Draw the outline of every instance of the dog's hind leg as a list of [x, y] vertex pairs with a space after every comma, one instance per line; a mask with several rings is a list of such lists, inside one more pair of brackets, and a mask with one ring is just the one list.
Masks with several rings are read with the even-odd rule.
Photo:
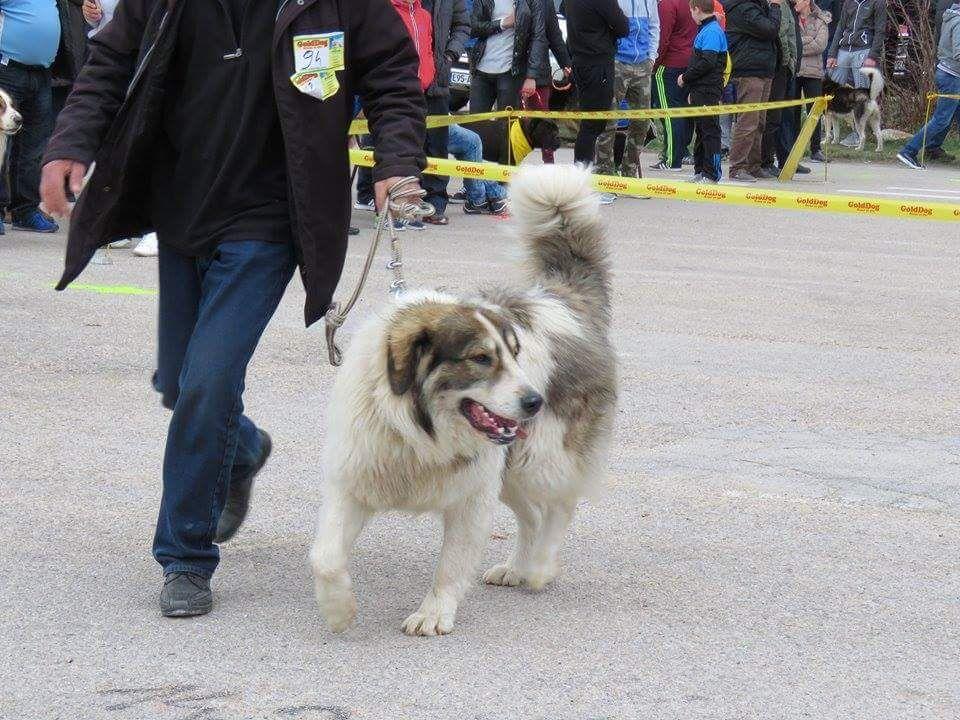
[[877, 142], [875, 150], [880, 153], [883, 149], [883, 140], [881, 122], [881, 116], [878, 110], [871, 115], [870, 120], [870, 125]]
[[401, 627], [407, 635], [431, 636], [449, 633], [453, 627], [458, 606], [470, 584], [489, 532], [494, 500], [492, 492], [482, 491], [468, 497], [464, 502], [443, 511], [444, 532], [441, 551], [432, 589], [426, 595], [417, 611], [408, 616]]
[[350, 497], [334, 494], [327, 498], [314, 543], [310, 552], [310, 560], [314, 579], [316, 599], [328, 626], [335, 632], [343, 631], [352, 623], [357, 611], [357, 604], [347, 566], [350, 551], [370, 515], [369, 511]]
[[573, 517], [576, 506], [576, 500], [564, 499], [554, 503], [546, 510], [527, 570], [525, 582], [531, 590], [540, 590], [556, 578], [559, 573], [558, 553]]

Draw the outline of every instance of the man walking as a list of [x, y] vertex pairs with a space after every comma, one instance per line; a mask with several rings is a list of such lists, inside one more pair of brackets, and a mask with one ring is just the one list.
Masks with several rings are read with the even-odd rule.
[[[613, 108], [617, 110], [625, 99], [629, 109], [648, 109], [651, 103], [651, 84], [652, 70], [660, 40], [660, 25], [656, 0], [618, 0], [619, 7], [628, 18], [629, 33], [618, 40], [615, 58]], [[649, 120], [631, 120], [628, 125], [621, 168], [614, 168], [614, 144], [616, 132], [616, 120], [608, 123], [597, 144], [597, 173], [609, 175], [614, 174], [619, 170], [624, 177], [642, 177], [640, 154], [644, 146], [649, 125]], [[606, 192], [601, 197], [601, 202], [608, 204], [614, 201], [616, 196]]]
[[[580, 111], [598, 110], [609, 111], [613, 102], [615, 75], [614, 60], [618, 39], [627, 36], [630, 30], [628, 19], [615, 0], [566, 0], [565, 6], [568, 35], [568, 44], [573, 64], [573, 74], [579, 95]], [[594, 164], [597, 140], [607, 125], [607, 120], [581, 120], [574, 148], [574, 161], [585, 166]]]
[[[23, 120], [22, 130], [10, 139], [8, 153], [0, 179], [0, 208], [9, 208], [15, 228], [32, 232], [51, 233], [59, 229], [58, 224], [39, 211], [40, 162], [43, 151], [52, 131], [54, 116], [52, 89], [52, 76], [73, 78], [82, 64], [82, 46], [73, 42], [67, 0], [0, 0], [0, 87], [8, 93]], [[4, 232], [0, 217], [0, 235]]]
[[[688, 106], [688, 92], [678, 85], [677, 79], [688, 66], [698, 28], [691, 15], [688, 0], [659, 0], [658, 7], [660, 30], [659, 46], [654, 70], [653, 85], [653, 107], [665, 109]], [[692, 124], [683, 118], [676, 117], [663, 120], [664, 136], [662, 158], [650, 168], [678, 172], [682, 171], [682, 163], [692, 136]]]
[[[844, 0], [835, 32], [828, 51], [826, 66], [835, 82], [859, 88], [870, 88], [870, 79], [859, 70], [863, 67], [877, 67], [882, 60], [887, 16], [886, 0]], [[859, 142], [858, 134], [854, 130], [840, 144], [854, 148]]]
[[156, 228], [159, 236], [159, 349], [154, 385], [172, 413], [163, 464], [163, 492], [152, 552], [165, 573], [159, 608], [167, 616], [203, 615], [213, 607], [209, 581], [219, 561], [218, 543], [231, 539], [247, 514], [252, 482], [271, 454], [271, 438], [242, 413], [246, 367], [298, 264], [306, 290], [305, 321], [312, 325], [327, 311], [345, 259], [350, 189], [346, 135], [357, 93], [374, 136], [376, 193], [382, 208], [388, 190], [401, 176], [416, 175], [424, 166], [424, 100], [417, 74], [417, 56], [403, 23], [387, 0], [331, 0], [321, 3], [174, 0], [123, 0], [110, 23], [90, 41], [90, 59], [79, 76], [45, 155], [41, 192], [46, 206], [57, 215], [67, 213], [64, 184], [78, 194], [87, 167], [97, 164], [75, 207], [60, 290], [78, 276], [98, 246]]
[[[723, 3], [726, 15], [726, 32], [737, 93], [736, 104], [766, 102], [770, 95], [771, 85], [778, 60], [778, 39], [780, 28], [780, 0], [729, 0]], [[761, 150], [765, 121], [765, 111], [753, 111], [740, 114], [734, 127], [731, 141], [729, 178], [743, 182], [756, 182], [761, 162]]]

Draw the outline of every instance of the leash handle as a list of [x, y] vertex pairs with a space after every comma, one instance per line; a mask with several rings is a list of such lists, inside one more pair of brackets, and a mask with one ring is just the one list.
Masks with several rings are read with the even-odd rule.
[[418, 219], [434, 214], [436, 208], [422, 200], [426, 192], [418, 186], [418, 178], [411, 176], [403, 178], [392, 186], [388, 194], [386, 205], [379, 217], [375, 235], [365, 260], [358, 283], [346, 304], [333, 301], [324, 316], [326, 341], [330, 365], [337, 366], [342, 365], [342, 352], [336, 342], [335, 333], [344, 323], [347, 316], [356, 303], [366, 282], [384, 230], [390, 233], [392, 258], [387, 267], [393, 271], [394, 279], [390, 286], [390, 291], [396, 294], [402, 293], [406, 289], [402, 271], [402, 257], [394, 223], [396, 218], [405, 219]]

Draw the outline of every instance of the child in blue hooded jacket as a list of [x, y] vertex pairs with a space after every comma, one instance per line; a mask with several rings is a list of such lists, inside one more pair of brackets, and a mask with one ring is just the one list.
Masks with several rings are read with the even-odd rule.
[[[690, 104], [695, 107], [717, 105], [720, 100], [727, 70], [728, 48], [726, 36], [714, 14], [713, 0], [689, 0], [691, 15], [700, 28], [694, 42], [692, 55], [686, 70], [678, 79], [678, 84], [690, 93]], [[697, 136], [694, 149], [695, 173], [692, 181], [699, 183], [718, 183], [721, 177], [721, 135], [718, 116], [712, 115], [693, 118]]]

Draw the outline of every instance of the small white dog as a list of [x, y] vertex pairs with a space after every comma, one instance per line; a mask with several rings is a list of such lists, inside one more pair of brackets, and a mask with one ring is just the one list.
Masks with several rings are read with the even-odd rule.
[[490, 569], [483, 578], [489, 584], [542, 588], [558, 574], [557, 554], [577, 503], [602, 472], [616, 399], [614, 354], [609, 341], [609, 270], [596, 196], [587, 173], [567, 165], [524, 167], [511, 184], [514, 213], [527, 252], [525, 289], [494, 291], [471, 299], [440, 292], [409, 293], [357, 331], [335, 384], [328, 413], [324, 506], [310, 557], [319, 607], [332, 630], [348, 628], [358, 610], [347, 567], [349, 552], [366, 522], [376, 513], [392, 510], [439, 513], [443, 521], [443, 543], [433, 585], [418, 609], [403, 622], [403, 631], [413, 636], [450, 633], [459, 603], [472, 578], [489, 534], [491, 515], [498, 496], [515, 512], [519, 526], [517, 547], [511, 559]]

